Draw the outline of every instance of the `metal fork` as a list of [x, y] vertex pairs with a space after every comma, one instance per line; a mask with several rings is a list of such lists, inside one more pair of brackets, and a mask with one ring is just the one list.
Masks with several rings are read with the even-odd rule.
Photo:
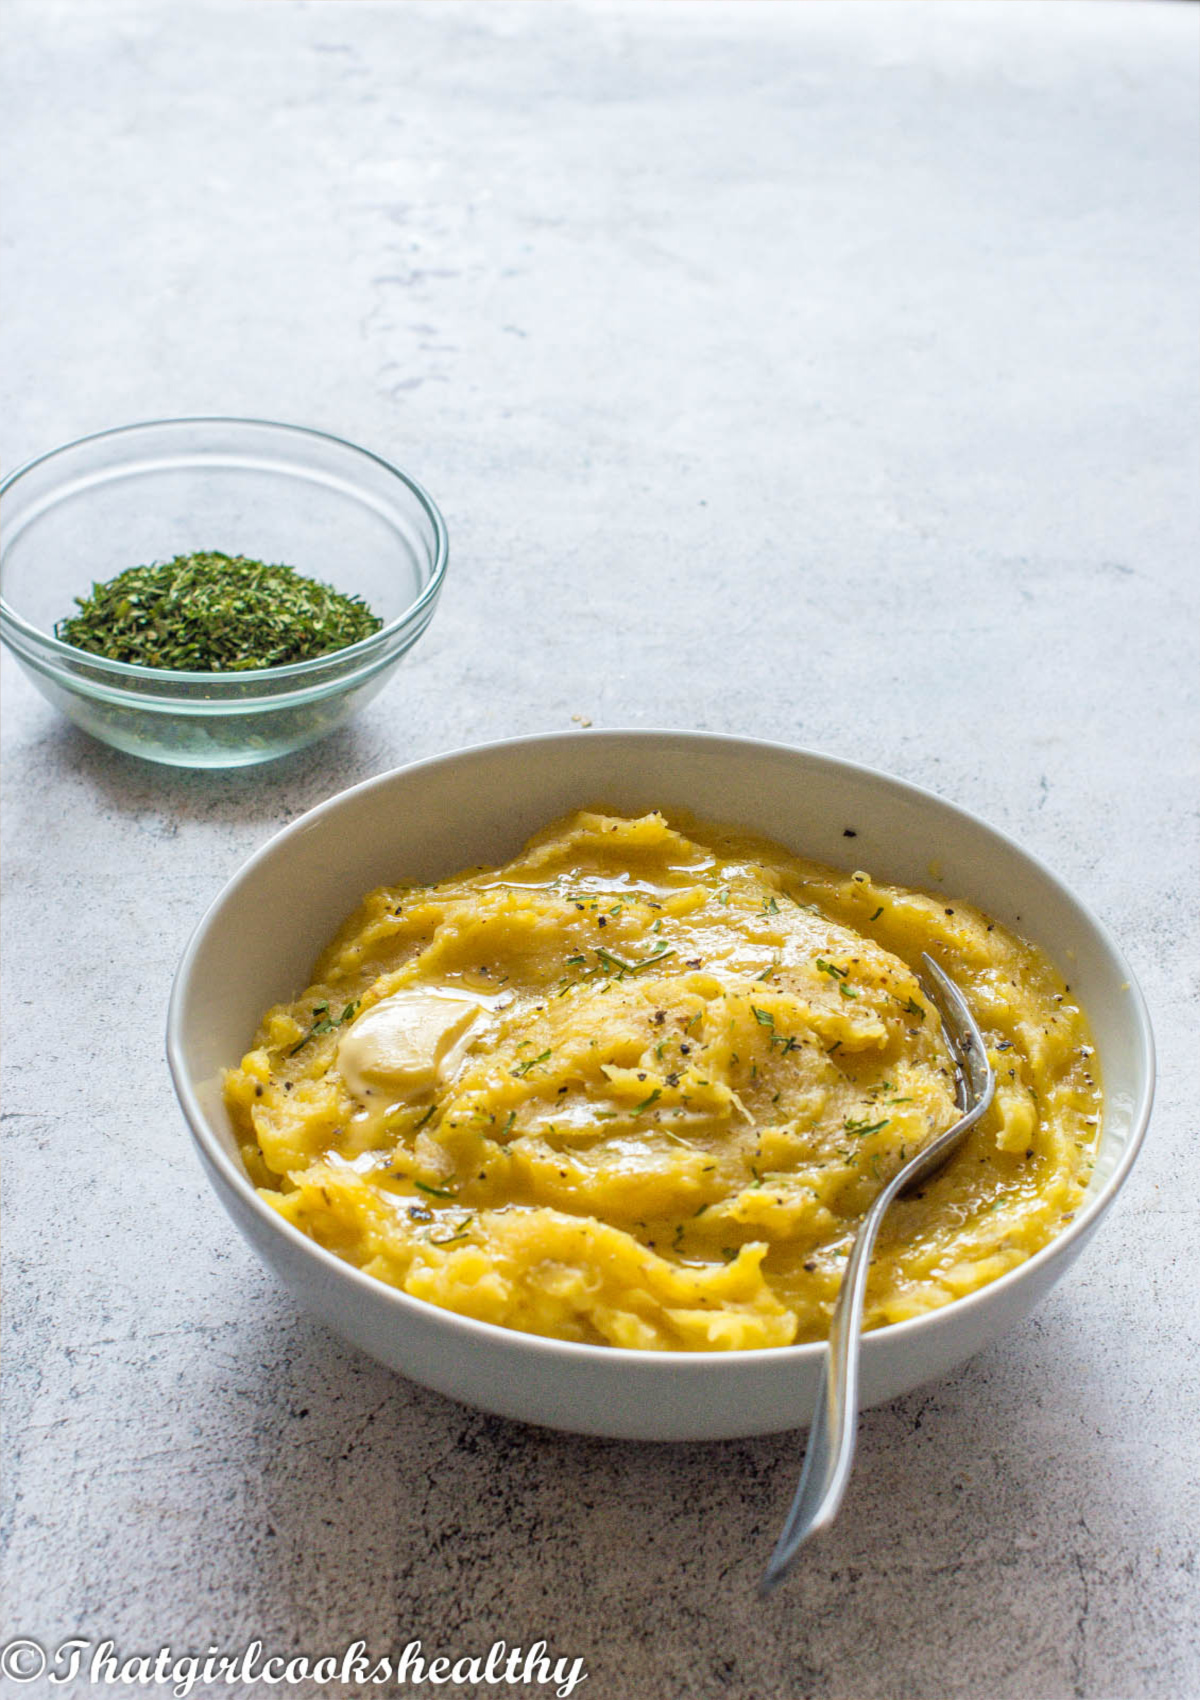
[[872, 1252], [881, 1221], [894, 1199], [910, 1188], [933, 1177], [993, 1102], [995, 1079], [978, 1026], [956, 985], [927, 954], [923, 956], [922, 988], [940, 1015], [943, 1030], [956, 1062], [956, 1098], [962, 1114], [958, 1121], [902, 1166], [875, 1201], [860, 1226], [845, 1269], [832, 1317], [829, 1345], [799, 1484], [790, 1511], [760, 1585], [760, 1594], [769, 1594], [789, 1571], [803, 1543], [832, 1524], [844, 1495], [853, 1464], [858, 1412], [858, 1380], [862, 1314]]

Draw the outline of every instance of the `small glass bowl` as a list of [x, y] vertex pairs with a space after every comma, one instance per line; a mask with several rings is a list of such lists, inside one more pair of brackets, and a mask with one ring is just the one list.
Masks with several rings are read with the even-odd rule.
[[[85, 437], [28, 463], [0, 484], [4, 518], [0, 565], [0, 633], [41, 693], [84, 730], [119, 749], [172, 766], [223, 768], [256, 764], [304, 747], [331, 732], [377, 692], [431, 619], [449, 562], [447, 531], [438, 507], [415, 481], [383, 459], [338, 438], [301, 427], [230, 418], [193, 418], [138, 424]], [[114, 662], [73, 647], [53, 635], [56, 622], [75, 613], [75, 598], [127, 568], [201, 550], [217, 550], [286, 565], [363, 599], [385, 623], [374, 635], [334, 653], [294, 665], [225, 673], [173, 671]]]

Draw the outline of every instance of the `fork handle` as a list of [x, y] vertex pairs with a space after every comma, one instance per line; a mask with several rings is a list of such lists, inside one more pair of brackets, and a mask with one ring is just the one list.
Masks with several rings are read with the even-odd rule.
[[841, 1503], [851, 1472], [856, 1441], [861, 1323], [871, 1257], [881, 1220], [896, 1194], [898, 1177], [880, 1194], [862, 1222], [848, 1260], [833, 1311], [828, 1348], [823, 1360], [820, 1387], [796, 1494], [764, 1576], [759, 1592], [769, 1593], [785, 1575], [802, 1543], [832, 1522]]

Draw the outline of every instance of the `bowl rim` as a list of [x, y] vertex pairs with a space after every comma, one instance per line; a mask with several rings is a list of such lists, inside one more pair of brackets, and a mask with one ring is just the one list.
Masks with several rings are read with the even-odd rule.
[[337, 811], [353, 798], [387, 785], [401, 776], [515, 747], [551, 743], [571, 744], [595, 738], [642, 742], [674, 740], [717, 747], [766, 750], [798, 757], [844, 774], [884, 782], [920, 806], [948, 813], [994, 837], [1028, 863], [1093, 929], [1119, 966], [1126, 984], [1141, 1076], [1140, 1088], [1131, 1109], [1129, 1141], [1103, 1187], [1079, 1207], [1069, 1224], [1029, 1258], [972, 1292], [929, 1311], [864, 1333], [863, 1350], [873, 1351], [872, 1342], [901, 1343], [939, 1325], [949, 1315], [959, 1318], [1065, 1255], [1074, 1242], [1086, 1239], [1124, 1184], [1143, 1143], [1150, 1118], [1156, 1080], [1156, 1055], [1148, 1009], [1139, 984], [1111, 931], [1041, 859], [975, 813], [923, 787], [867, 765], [781, 741], [686, 729], [619, 728], [525, 734], [444, 751], [363, 780], [314, 806], [276, 832], [243, 863], [208, 906], [187, 943], [173, 982], [167, 1016], [166, 1055], [175, 1091], [200, 1155], [264, 1224], [333, 1277], [403, 1315], [415, 1308], [424, 1322], [442, 1323], [465, 1343], [547, 1353], [565, 1363], [598, 1362], [624, 1365], [651, 1374], [702, 1373], [723, 1364], [731, 1374], [737, 1367], [814, 1360], [826, 1349], [826, 1341], [731, 1351], [673, 1352], [582, 1343], [529, 1333], [466, 1316], [393, 1287], [340, 1258], [288, 1222], [261, 1198], [253, 1183], [213, 1131], [193, 1091], [184, 1060], [182, 1015], [192, 969], [208, 930], [228, 901], [286, 841], [308, 831], [316, 820]]
[[447, 525], [434, 499], [413, 476], [374, 451], [335, 434], [313, 427], [245, 416], [197, 414], [144, 420], [85, 434], [25, 461], [0, 481], [0, 499], [26, 475], [58, 457], [94, 443], [142, 432], [191, 426], [247, 427], [315, 439], [368, 459], [401, 482], [417, 500], [433, 527], [435, 542], [433, 566], [427, 584], [402, 612], [368, 637], [329, 653], [280, 667], [208, 671], [155, 668], [112, 660], [66, 643], [26, 619], [0, 593], [0, 625], [8, 626], [43, 657], [54, 658], [60, 670], [72, 671], [82, 665], [112, 679], [114, 687], [128, 689], [138, 680], [215, 688], [272, 680], [294, 681], [298, 689], [315, 674], [319, 677], [336, 663], [340, 671], [347, 657], [366, 663], [430, 609], [440, 593], [450, 557]]

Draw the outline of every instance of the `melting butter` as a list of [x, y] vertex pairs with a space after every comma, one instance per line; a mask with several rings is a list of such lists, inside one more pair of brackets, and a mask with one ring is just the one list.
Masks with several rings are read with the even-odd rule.
[[451, 1079], [463, 1059], [484, 1013], [504, 1001], [500, 998], [473, 994], [459, 989], [422, 987], [402, 990], [380, 1001], [356, 1020], [343, 1035], [338, 1050], [338, 1069], [352, 1094], [361, 1099], [376, 1097], [382, 1092], [392, 1099], [411, 1095]]

